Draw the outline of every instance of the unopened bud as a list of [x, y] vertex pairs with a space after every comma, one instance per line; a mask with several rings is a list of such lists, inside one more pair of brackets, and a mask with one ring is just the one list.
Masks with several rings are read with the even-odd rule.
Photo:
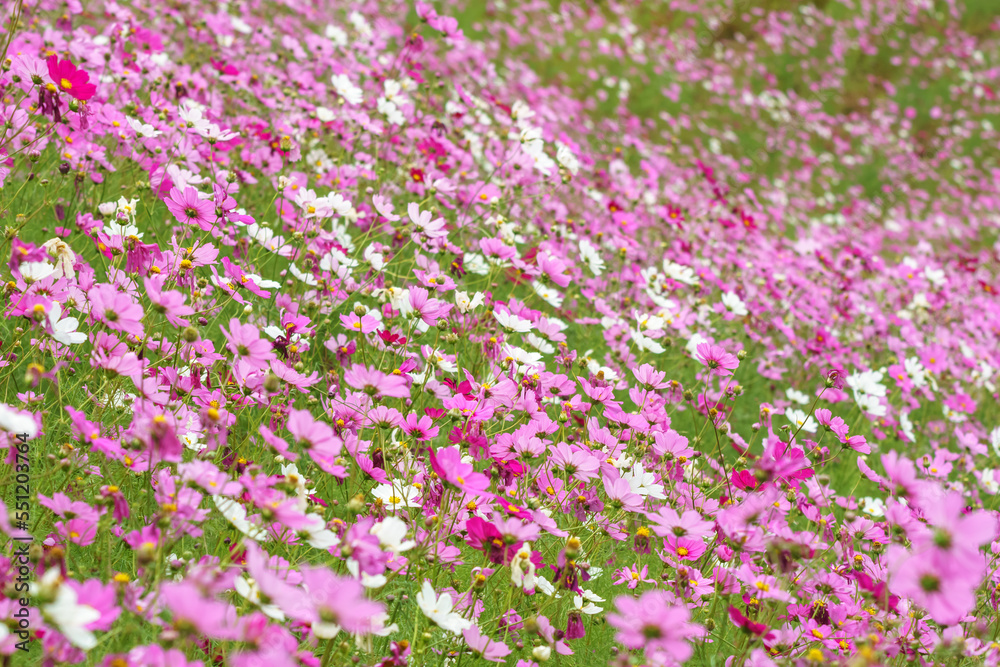
[[349, 511], [356, 514], [362, 512], [365, 508], [364, 496], [359, 493], [354, 496], [349, 502], [347, 507]]

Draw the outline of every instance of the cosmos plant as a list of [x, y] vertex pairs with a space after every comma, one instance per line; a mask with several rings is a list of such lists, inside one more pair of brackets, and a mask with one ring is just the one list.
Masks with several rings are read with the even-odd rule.
[[6, 665], [297, 667], [510, 664], [793, 667], [1000, 664], [1000, 416], [996, 383], [1000, 354], [997, 130], [998, 21], [956, 1], [829, 0], [782, 11], [763, 1], [608, 3], [209, 0], [10, 0], [0, 14], [0, 257], [0, 443], [5, 449], [0, 517], [0, 652]]

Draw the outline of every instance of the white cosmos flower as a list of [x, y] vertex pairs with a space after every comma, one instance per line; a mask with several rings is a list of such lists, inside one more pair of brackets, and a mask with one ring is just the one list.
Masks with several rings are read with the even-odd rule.
[[579, 167], [579, 161], [569, 148], [569, 147], [557, 141], [556, 143], [557, 147], [556, 160], [574, 176], [578, 173]]
[[735, 292], [726, 292], [722, 294], [721, 300], [724, 306], [735, 315], [742, 317], [748, 315], [748, 311], [745, 304]]
[[481, 292], [475, 292], [470, 298], [469, 294], [463, 291], [456, 291], [455, 296], [455, 301], [459, 311], [462, 313], [468, 313], [480, 306], [484, 305], [484, 301], [485, 295]]
[[248, 279], [252, 280], [258, 287], [265, 289], [276, 289], [281, 287], [281, 283], [271, 280], [263, 279], [260, 275], [249, 273], [245, 273], [244, 276]]
[[791, 424], [794, 430], [800, 429], [808, 433], [815, 433], [817, 430], [817, 423], [811, 415], [807, 415], [804, 411], [791, 408], [785, 410], [785, 416]]
[[707, 343], [708, 339], [696, 332], [695, 332], [688, 341], [685, 348], [691, 356], [695, 355], [697, 347], [703, 343]]
[[868, 514], [875, 517], [883, 517], [885, 506], [884, 502], [881, 498], [867, 497], [861, 498], [861, 510]]
[[637, 325], [640, 331], [653, 330], [661, 330], [664, 328], [665, 322], [662, 317], [650, 314], [640, 314], [638, 311], [634, 310], [633, 315], [637, 322]]
[[536, 280], [531, 285], [536, 294], [552, 307], [557, 308], [561, 307], [563, 300], [562, 295], [557, 291], [551, 287]]
[[865, 412], [872, 416], [877, 417], [885, 416], [887, 413], [887, 407], [881, 402], [877, 396], [866, 394], [861, 394], [855, 393], [854, 397], [858, 406]]
[[393, 484], [380, 484], [372, 490], [372, 494], [378, 499], [382, 501], [383, 505], [391, 511], [394, 511], [402, 507], [413, 507], [419, 505], [418, 499], [420, 495], [420, 490], [416, 487], [410, 484], [403, 484], [398, 482]]
[[529, 333], [524, 337], [530, 345], [544, 354], [553, 354], [556, 348], [547, 341], [534, 333]]
[[663, 270], [666, 275], [677, 282], [683, 283], [689, 285], [697, 285], [700, 281], [692, 268], [675, 263], [666, 259], [663, 262]]
[[298, 280], [309, 286], [314, 286], [318, 285], [316, 278], [310, 273], [305, 273], [298, 269], [294, 264], [289, 264], [289, 272]]
[[370, 245], [365, 250], [363, 254], [364, 259], [370, 264], [375, 271], [380, 271], [384, 266], [384, 254], [375, 251], [375, 247]]
[[68, 585], [62, 584], [58, 589], [55, 600], [51, 603], [41, 607], [44, 615], [66, 638], [74, 646], [85, 651], [92, 649], [97, 643], [96, 636], [85, 627], [101, 618], [100, 612], [91, 606], [78, 603], [78, 597], [76, 591]]
[[851, 375], [846, 378], [846, 384], [856, 392], [878, 397], [882, 397], [886, 396], [886, 386], [880, 383], [885, 375], [879, 371], [863, 371]]
[[472, 623], [461, 615], [452, 611], [453, 605], [451, 597], [448, 593], [437, 596], [430, 582], [425, 580], [421, 590], [415, 597], [418, 606], [425, 615], [445, 631], [458, 635], [463, 631], [471, 627]]
[[53, 331], [52, 337], [57, 341], [65, 345], [84, 343], [87, 339], [87, 335], [81, 332], [77, 332], [77, 328], [79, 324], [79, 320], [74, 317], [69, 317], [60, 319], [62, 312], [61, 305], [57, 303], [53, 303], [48, 314], [48, 319]]
[[810, 401], [808, 395], [793, 388], [786, 389], [786, 395], [789, 400], [800, 405], [808, 405]]
[[915, 442], [915, 434], [913, 422], [909, 418], [909, 413], [901, 412], [899, 415], [899, 421], [900, 429], [907, 440], [911, 442]]
[[210, 123], [203, 128], [195, 128], [195, 132], [209, 140], [218, 141], [227, 141], [237, 137], [240, 133], [222, 129], [220, 126]]
[[601, 276], [605, 268], [605, 264], [596, 247], [584, 238], [579, 241], [579, 248], [581, 257], [587, 264], [591, 272], [596, 276]]
[[574, 595], [573, 600], [573, 606], [576, 611], [586, 614], [591, 615], [597, 614], [603, 611], [603, 607], [599, 607], [589, 600], [585, 601], [584, 597], [579, 595]]
[[653, 473], [645, 471], [641, 463], [637, 462], [633, 464], [630, 470], [626, 470], [621, 473], [621, 478], [627, 481], [632, 491], [637, 494], [644, 497], [651, 497], [655, 499], [665, 499], [664, 488], [662, 485], [656, 483], [656, 478]]
[[341, 97], [348, 103], [352, 105], [359, 105], [363, 100], [363, 95], [362, 90], [353, 84], [345, 74], [340, 74], [331, 76], [331, 82], [337, 94]]
[[348, 558], [346, 563], [348, 571], [353, 577], [360, 580], [362, 584], [365, 588], [378, 589], [384, 586], [388, 581], [384, 574], [371, 575], [365, 572], [360, 570], [360, 564], [353, 558]]
[[510, 564], [511, 570], [511, 580], [514, 586], [522, 588], [526, 591], [530, 592], [534, 590], [537, 583], [537, 579], [535, 573], [536, 568], [534, 564], [531, 560], [531, 555], [532, 551], [530, 542], [525, 542], [515, 555]]
[[532, 330], [533, 326], [531, 322], [515, 315], [506, 310], [495, 309], [493, 313], [494, 319], [503, 327], [511, 331], [522, 333], [526, 333]]
[[55, 271], [53, 275], [54, 278], [66, 277], [73, 278], [75, 275], [74, 267], [76, 255], [65, 242], [58, 238], [54, 238], [45, 242], [42, 247], [44, 248], [49, 256], [55, 260]]
[[992, 495], [996, 495], [1000, 490], [1000, 475], [996, 469], [988, 469], [983, 471], [981, 477], [981, 482], [986, 491]]
[[0, 430], [17, 435], [18, 434], [27, 434], [30, 439], [36, 437], [38, 433], [38, 428], [35, 421], [29, 413], [14, 409], [5, 404], [0, 403]]
[[463, 267], [467, 272], [479, 275], [488, 275], [490, 272], [490, 266], [483, 255], [476, 253], [466, 253], [463, 257]]
[[556, 594], [556, 590], [553, 584], [543, 577], [536, 577], [535, 585], [537, 589], [547, 596], [554, 596], [558, 599], [562, 595]]
[[18, 267], [21, 278], [27, 283], [32, 283], [45, 278], [55, 273], [56, 268], [45, 262], [23, 262]]
[[378, 538], [381, 545], [394, 553], [401, 553], [411, 549], [417, 544], [412, 540], [406, 540], [407, 530], [407, 526], [405, 522], [397, 517], [393, 516], [388, 516], [383, 520], [373, 525], [369, 532]]
[[264, 614], [278, 621], [285, 621], [285, 614], [275, 605], [262, 603], [260, 589], [255, 580], [248, 575], [244, 574], [243, 576], [237, 578], [234, 582], [235, 591], [242, 597], [259, 607]]
[[541, 354], [533, 352], [529, 352], [518, 347], [509, 344], [505, 346], [505, 353], [519, 365], [518, 371], [523, 370], [521, 367], [532, 367], [543, 366], [543, 358]]
[[268, 533], [262, 528], [251, 524], [247, 518], [247, 513], [245, 508], [237, 502], [231, 499], [220, 496], [212, 496], [214, 502], [219, 510], [228, 521], [242, 533], [247, 537], [255, 541], [265, 541], [269, 539]]
[[319, 106], [315, 108], [316, 118], [322, 122], [329, 122], [333, 121], [336, 117], [334, 113], [330, 108]]
[[992, 447], [997, 456], [1000, 456], [1000, 426], [997, 426], [990, 432], [989, 439]]
[[921, 388], [927, 385], [927, 371], [917, 357], [910, 357], [904, 360], [904, 368], [912, 383], [916, 388]]
[[326, 523], [320, 515], [310, 513], [306, 515], [308, 523], [305, 527], [299, 529], [298, 533], [304, 536], [309, 544], [315, 548], [325, 550], [337, 545], [341, 542], [336, 534], [326, 528]]
[[665, 348], [653, 339], [643, 335], [639, 330], [634, 329], [630, 329], [631, 337], [637, 348], [656, 354], [664, 353]]
[[138, 136], [149, 138], [160, 136], [163, 133], [151, 125], [143, 123], [130, 117], [125, 117], [128, 123]]

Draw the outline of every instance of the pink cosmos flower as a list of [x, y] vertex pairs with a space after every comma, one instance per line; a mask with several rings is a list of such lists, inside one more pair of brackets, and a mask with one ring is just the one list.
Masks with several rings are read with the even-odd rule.
[[339, 316], [342, 325], [349, 330], [366, 334], [375, 331], [380, 327], [380, 321], [369, 315], [360, 316], [353, 312], [346, 314], [342, 314]]
[[429, 291], [421, 287], [411, 287], [409, 290], [409, 301], [412, 308], [427, 325], [434, 325], [438, 319], [446, 317], [454, 305], [437, 299], [429, 298]]
[[228, 348], [236, 355], [238, 360], [257, 370], [265, 370], [271, 361], [276, 358], [272, 345], [269, 341], [260, 338], [260, 331], [256, 326], [249, 324], [244, 325], [237, 318], [231, 318], [228, 331], [220, 325], [220, 329], [228, 342]]
[[969, 568], [967, 563], [951, 558], [945, 553], [936, 550], [925, 553], [917, 550], [909, 551], [900, 545], [891, 545], [885, 556], [890, 576], [889, 587], [894, 594], [908, 598], [927, 611], [936, 622], [946, 626], [958, 623], [975, 609], [976, 601], [976, 590], [985, 572], [985, 559], [975, 551], [979, 561], [978, 567]]
[[597, 476], [600, 464], [596, 457], [588, 451], [568, 444], [561, 442], [551, 447], [549, 460], [556, 469], [564, 471], [579, 481], [585, 482]]
[[658, 536], [665, 537], [670, 535], [700, 539], [710, 534], [713, 527], [713, 523], [704, 519], [697, 510], [686, 510], [680, 515], [673, 509], [669, 507], [663, 507], [654, 514], [648, 514], [647, 518], [653, 523], [652, 529]]
[[344, 380], [350, 386], [361, 390], [374, 397], [384, 397], [405, 398], [410, 396], [410, 390], [406, 378], [401, 375], [394, 375], [385, 374], [373, 367], [367, 367], [356, 363], [345, 373]]
[[697, 345], [696, 352], [697, 359], [719, 376], [727, 376], [731, 375], [732, 371], [738, 367], [739, 363], [738, 358], [734, 355], [727, 352], [720, 346], [707, 343]]
[[445, 222], [443, 218], [437, 218], [432, 220], [432, 213], [428, 211], [420, 211], [419, 206], [415, 203], [410, 203], [407, 210], [409, 218], [418, 229], [431, 239], [447, 236], [447, 231], [445, 228]]
[[632, 512], [640, 511], [642, 508], [643, 498], [632, 490], [630, 483], [626, 480], [621, 478], [612, 479], [606, 475], [603, 477], [604, 488], [609, 498], [609, 505], [614, 508], [620, 508]]
[[409, 414], [406, 417], [403, 427], [404, 432], [413, 437], [418, 441], [423, 441], [430, 440], [439, 434], [439, 428], [435, 426], [433, 420], [428, 416], [419, 416], [415, 414]]
[[144, 277], [144, 284], [148, 296], [153, 305], [154, 310], [162, 313], [169, 323], [176, 327], [186, 327], [191, 323], [183, 317], [195, 313], [194, 309], [185, 304], [185, 296], [180, 292], [171, 290], [167, 291], [161, 291], [167, 279], [161, 278]]
[[307, 600], [311, 607], [312, 633], [321, 638], [332, 638], [342, 629], [355, 634], [370, 634], [375, 631], [377, 617], [385, 611], [384, 605], [367, 599], [362, 584], [356, 580], [337, 576], [325, 567], [313, 567], [303, 566], [301, 570]]
[[681, 604], [675, 605], [674, 595], [665, 591], [649, 591], [637, 599], [626, 596], [616, 597], [615, 604], [619, 613], [608, 615], [607, 622], [618, 630], [615, 639], [631, 650], [645, 649], [647, 658], [655, 664], [672, 665], [685, 662], [694, 653], [689, 640], [702, 634], [702, 628], [690, 622], [690, 612]]
[[210, 200], [201, 199], [196, 188], [189, 186], [182, 191], [176, 187], [171, 189], [169, 195], [164, 201], [167, 207], [177, 220], [184, 223], [195, 225], [205, 231], [209, 231], [214, 224], [216, 219], [214, 203]]
[[47, 60], [49, 76], [58, 89], [81, 101], [90, 100], [95, 94], [97, 89], [95, 85], [89, 82], [89, 75], [74, 65], [68, 60], [60, 60], [54, 55]]
[[500, 663], [504, 662], [504, 658], [511, 653], [511, 649], [507, 645], [502, 642], [493, 640], [482, 634], [477, 625], [473, 624], [471, 627], [463, 631], [463, 636], [473, 652], [487, 661]]
[[706, 551], [706, 544], [701, 539], [697, 539], [669, 534], [664, 539], [664, 550], [674, 555], [680, 560], [697, 561]]
[[634, 589], [641, 583], [651, 583], [656, 585], [656, 581], [648, 577], [648, 565], [643, 565], [640, 571], [638, 564], [633, 564], [633, 566], [622, 568], [615, 573], [616, 578], [613, 583], [617, 585], [625, 583], [629, 589]]
[[343, 447], [343, 441], [328, 424], [315, 420], [308, 410], [292, 410], [289, 415], [287, 428], [301, 445], [312, 453], [315, 450], [331, 457], [339, 455]]
[[144, 314], [142, 306], [134, 302], [127, 294], [120, 292], [112, 284], [99, 284], [92, 288], [87, 295], [91, 303], [91, 316], [94, 322], [102, 322], [110, 329], [123, 332], [141, 338], [144, 330], [141, 321]]
[[457, 447], [448, 447], [435, 452], [429, 448], [431, 467], [440, 478], [463, 491], [475, 495], [481, 495], [489, 489], [490, 483], [489, 479], [486, 475], [474, 471], [472, 464], [463, 463], [460, 451]]
[[171, 611], [173, 627], [183, 634], [201, 635], [218, 639], [229, 639], [234, 640], [238, 638], [239, 622], [235, 607], [227, 603], [205, 596], [203, 591], [192, 581], [185, 581], [181, 583], [169, 583], [160, 587], [159, 595], [165, 607]]

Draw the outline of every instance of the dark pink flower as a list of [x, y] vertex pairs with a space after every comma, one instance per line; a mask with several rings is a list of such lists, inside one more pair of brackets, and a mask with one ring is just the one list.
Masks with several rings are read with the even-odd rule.
[[720, 346], [707, 343], [697, 345], [696, 352], [697, 359], [717, 375], [722, 376], [727, 376], [731, 375], [732, 371], [738, 367], [739, 362], [736, 356], [727, 352]]
[[87, 73], [79, 69], [68, 60], [60, 60], [54, 55], [47, 60], [49, 76], [55, 85], [60, 91], [68, 94], [78, 100], [85, 101], [91, 99], [96, 93], [96, 86], [89, 82], [89, 77]]
[[171, 189], [169, 195], [164, 202], [170, 211], [178, 221], [189, 224], [196, 225], [204, 231], [210, 231], [216, 219], [214, 202], [200, 198], [198, 192], [195, 188], [188, 186], [182, 191], [176, 187]]

